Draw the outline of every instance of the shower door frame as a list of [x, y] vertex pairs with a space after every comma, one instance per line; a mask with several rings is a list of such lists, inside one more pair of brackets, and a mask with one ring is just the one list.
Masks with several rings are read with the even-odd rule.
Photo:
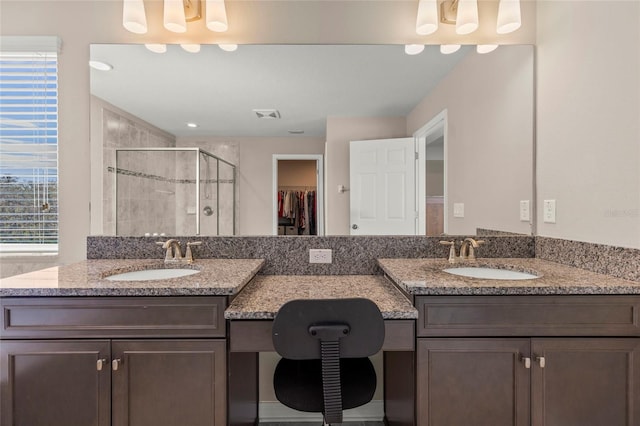
[[236, 211], [236, 186], [237, 170], [235, 165], [207, 151], [197, 147], [141, 147], [139, 148], [131, 147], [125, 148], [115, 148], [115, 167], [114, 172], [115, 180], [113, 198], [114, 196], [115, 226], [115, 234], [118, 235], [118, 222], [117, 218], [118, 204], [118, 152], [120, 151], [175, 152], [192, 152], [196, 153], [196, 170], [195, 174], [196, 192], [196, 231], [195, 235], [200, 235], [200, 185], [201, 181], [200, 176], [200, 154], [205, 154], [215, 159], [218, 163], [216, 169], [216, 236], [219, 236], [220, 230], [219, 197], [220, 174], [219, 169], [219, 162], [222, 162], [232, 167], [233, 184], [232, 199], [232, 213], [233, 235], [236, 235], [237, 230]]

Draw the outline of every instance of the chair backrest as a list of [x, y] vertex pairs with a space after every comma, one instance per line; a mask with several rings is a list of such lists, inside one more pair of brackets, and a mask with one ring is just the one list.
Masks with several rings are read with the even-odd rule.
[[274, 320], [272, 330], [272, 338], [275, 350], [284, 358], [301, 360], [306, 359], [317, 359], [321, 357], [320, 348], [320, 342], [323, 333], [338, 333], [340, 344], [340, 358], [361, 358], [370, 356], [376, 353], [381, 349], [385, 337], [384, 321], [377, 305], [369, 299], [361, 298], [350, 298], [348, 299], [301, 299], [288, 302], [280, 308]]

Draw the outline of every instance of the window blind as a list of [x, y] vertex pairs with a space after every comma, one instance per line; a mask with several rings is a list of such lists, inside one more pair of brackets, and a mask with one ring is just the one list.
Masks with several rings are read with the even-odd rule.
[[57, 56], [56, 52], [16, 52], [0, 51], [0, 250], [8, 252], [31, 252], [50, 251], [57, 252], [58, 242], [58, 107]]

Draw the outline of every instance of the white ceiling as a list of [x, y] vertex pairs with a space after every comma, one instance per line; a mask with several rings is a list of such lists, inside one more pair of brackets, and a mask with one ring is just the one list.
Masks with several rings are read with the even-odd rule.
[[[289, 136], [288, 130], [303, 130], [305, 136], [325, 136], [327, 116], [406, 116], [471, 49], [467, 47], [452, 55], [441, 55], [437, 46], [427, 46], [423, 53], [413, 56], [406, 55], [402, 45], [241, 45], [236, 52], [224, 52], [216, 45], [203, 45], [201, 52], [194, 54], [185, 52], [177, 45], [169, 46], [165, 54], [154, 54], [141, 45], [91, 45], [91, 59], [109, 63], [115, 68], [109, 72], [91, 70], [91, 93], [128, 112], [176, 136]], [[282, 119], [258, 119], [252, 109], [278, 109]], [[187, 122], [199, 123], [195, 130], [185, 126]]]

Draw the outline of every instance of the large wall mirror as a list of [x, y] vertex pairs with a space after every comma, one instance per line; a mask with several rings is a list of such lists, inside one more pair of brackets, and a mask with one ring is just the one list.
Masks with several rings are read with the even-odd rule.
[[416, 235], [475, 234], [478, 229], [530, 235], [534, 209], [520, 210], [533, 201], [534, 58], [532, 46], [501, 46], [490, 54], [478, 54], [474, 46], [463, 46], [458, 52], [443, 56], [437, 46], [429, 46], [419, 55], [407, 55], [401, 45], [243, 45], [229, 53], [216, 45], [203, 45], [198, 53], [189, 53], [178, 45], [168, 45], [165, 53], [154, 53], [142, 45], [91, 45], [91, 60], [106, 63], [109, 70], [91, 69], [92, 233], [106, 235], [273, 235], [278, 196], [274, 188], [274, 155], [324, 156], [325, 177], [314, 183], [288, 181], [286, 190], [313, 191], [322, 186], [324, 210], [324, 228], [328, 235], [352, 235], [350, 199], [354, 184], [349, 181], [349, 145], [351, 141], [414, 138], [419, 157], [415, 165]]

